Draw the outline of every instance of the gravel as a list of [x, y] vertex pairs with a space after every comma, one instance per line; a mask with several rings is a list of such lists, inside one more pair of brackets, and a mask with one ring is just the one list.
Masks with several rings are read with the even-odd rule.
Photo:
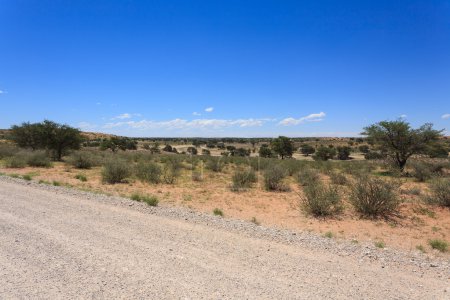
[[0, 299], [21, 298], [88, 298], [92, 299], [117, 298], [167, 298], [171, 299], [224, 298], [254, 299], [269, 298], [295, 299], [328, 298], [338, 299], [353, 298], [378, 299], [450, 299], [450, 261], [444, 257], [387, 249], [380, 249], [368, 244], [325, 238], [316, 234], [261, 226], [249, 222], [210, 215], [176, 207], [151, 207], [125, 198], [113, 197], [62, 187], [52, 186], [0, 175]]

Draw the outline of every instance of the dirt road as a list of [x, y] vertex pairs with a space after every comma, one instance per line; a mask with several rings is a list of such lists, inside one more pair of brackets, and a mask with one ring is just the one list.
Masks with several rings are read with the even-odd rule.
[[355, 257], [341, 257], [323, 250], [314, 251], [295, 245], [283, 244], [181, 219], [171, 218], [134, 209], [130, 206], [110, 204], [92, 197], [55, 191], [0, 178], [0, 298], [97, 299], [125, 298], [130, 299], [196, 299], [200, 298], [215, 299], [231, 298], [238, 299], [347, 299], [450, 299], [448, 277], [413, 272], [409, 269], [383, 267], [379, 264], [360, 264]]

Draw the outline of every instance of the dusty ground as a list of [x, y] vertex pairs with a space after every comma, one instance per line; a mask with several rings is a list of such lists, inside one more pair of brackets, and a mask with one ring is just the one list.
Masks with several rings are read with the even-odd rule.
[[[378, 242], [384, 242], [387, 247], [415, 251], [417, 246], [421, 245], [429, 255], [450, 255], [438, 253], [428, 246], [428, 240], [437, 238], [449, 241], [450, 237], [450, 211], [446, 209], [420, 204], [420, 196], [410, 195], [401, 195], [407, 201], [402, 205], [400, 217], [390, 220], [367, 220], [361, 219], [348, 207], [340, 218], [322, 220], [306, 216], [299, 208], [299, 189], [293, 181], [291, 185], [293, 191], [284, 193], [268, 192], [258, 185], [248, 191], [238, 193], [230, 191], [231, 171], [227, 173], [214, 173], [205, 171], [203, 182], [196, 182], [191, 180], [190, 172], [185, 170], [182, 176], [175, 185], [160, 184], [156, 185], [146, 184], [136, 181], [129, 184], [120, 184], [110, 185], [101, 183], [100, 169], [96, 168], [89, 170], [78, 170], [57, 162], [54, 168], [47, 169], [39, 168], [9, 169], [0, 169], [0, 172], [8, 174], [32, 174], [35, 181], [43, 180], [50, 183], [55, 180], [64, 185], [68, 185], [87, 190], [127, 197], [134, 193], [149, 194], [156, 194], [163, 205], [182, 206], [211, 214], [215, 208], [221, 209], [227, 217], [245, 220], [253, 220], [263, 225], [274, 226], [288, 229], [312, 231], [321, 234], [331, 232], [335, 238], [352, 240], [356, 242], [369, 241], [373, 243]], [[408, 190], [419, 187], [423, 193], [427, 189], [426, 184], [406, 181], [402, 184], [402, 190]], [[77, 173], [87, 175], [87, 182], [82, 182], [74, 177]]]
[[[276, 299], [446, 299], [449, 295], [448, 274], [441, 274], [438, 266], [418, 272], [407, 265], [394, 267], [389, 264], [367, 261], [362, 262], [353, 256], [343, 257], [321, 248], [312, 250], [295, 244], [283, 244], [269, 239], [250, 237], [244, 233], [245, 227], [239, 232], [225, 230], [210, 224], [212, 220], [205, 216], [205, 222], [193, 223], [186, 218], [163, 217], [164, 208], [149, 209], [138, 203], [144, 210], [136, 210], [131, 200], [126, 202], [112, 198], [105, 198], [57, 189], [48, 189], [33, 185], [29, 186], [0, 177], [0, 298], [77, 299], [147, 298], [160, 299], [221, 298]], [[217, 216], [213, 222], [226, 222]]]

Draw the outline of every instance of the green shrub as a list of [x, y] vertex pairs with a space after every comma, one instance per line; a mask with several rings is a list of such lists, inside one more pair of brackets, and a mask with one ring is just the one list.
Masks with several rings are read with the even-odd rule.
[[224, 215], [222, 210], [217, 208], [216, 207], [213, 211], [213, 214], [217, 216], [222, 216]]
[[23, 179], [29, 181], [30, 181], [32, 180], [32, 176], [30, 174], [26, 174], [22, 176]]
[[337, 148], [337, 158], [340, 160], [348, 160], [350, 156], [351, 150], [351, 148], [347, 146], [340, 146], [338, 147]]
[[104, 164], [102, 171], [102, 178], [103, 182], [109, 183], [111, 184], [120, 183], [124, 181], [125, 179], [131, 175], [130, 168], [127, 162], [126, 162], [122, 160], [110, 160]]
[[59, 186], [62, 184], [58, 181], [55, 181], [55, 180], [51, 183], [55, 186]]
[[176, 165], [170, 163], [166, 163], [163, 168], [162, 175], [162, 176], [164, 183], [169, 184], [173, 184], [180, 175], [180, 168]]
[[0, 143], [0, 159], [4, 159], [5, 158], [14, 156], [20, 150], [17, 147], [9, 144], [6, 144]]
[[385, 243], [382, 241], [377, 241], [374, 243], [375, 247], [383, 249], [384, 247], [385, 249]]
[[150, 206], [157, 206], [159, 202], [159, 200], [156, 196], [150, 195], [152, 196], [142, 195], [137, 193], [133, 193], [130, 198], [135, 201], [142, 202], [143, 202]]
[[427, 199], [429, 203], [434, 204], [435, 204], [446, 207], [450, 207], [450, 179], [446, 178], [442, 178], [438, 179], [433, 180], [430, 185], [431, 194]]
[[330, 175], [330, 179], [333, 184], [342, 185], [348, 184], [347, 183], [347, 178], [343, 173], [335, 172], [331, 172]]
[[83, 152], [79, 151], [74, 153], [69, 157], [68, 162], [74, 167], [80, 169], [89, 169], [97, 165], [99, 165], [98, 159], [95, 158], [91, 153], [87, 152]]
[[214, 172], [221, 172], [223, 168], [223, 164], [220, 158], [211, 157], [206, 163], [206, 169], [208, 169]]
[[142, 181], [157, 184], [161, 182], [162, 171], [160, 166], [157, 164], [153, 162], [141, 162], [143, 163], [138, 163], [135, 169], [136, 177]]
[[264, 171], [264, 185], [266, 190], [271, 191], [288, 191], [289, 187], [283, 182], [285, 177], [286, 177], [286, 173], [285, 171], [281, 166], [277, 165], [273, 165]]
[[447, 252], [448, 250], [449, 244], [445, 241], [437, 239], [432, 239], [434, 240], [429, 240], [429, 244], [432, 248], [437, 250], [441, 252]]
[[232, 177], [232, 183], [231, 190], [234, 191], [240, 191], [245, 190], [251, 187], [253, 183], [257, 182], [257, 177], [256, 173], [252, 169], [248, 170], [237, 169], [234, 173]]
[[316, 181], [311, 183], [302, 189], [304, 195], [301, 199], [301, 205], [304, 211], [314, 216], [328, 216], [340, 213], [343, 209], [342, 202], [340, 196], [336, 187], [332, 186], [325, 187], [321, 182]]
[[83, 182], [86, 182], [87, 181], [87, 177], [83, 174], [77, 174], [75, 177], [75, 179], [77, 179]]
[[27, 160], [27, 164], [32, 167], [41, 167], [48, 168], [52, 166], [52, 163], [50, 159], [47, 154], [43, 151], [36, 151], [32, 153], [31, 153], [28, 158]]
[[409, 163], [409, 165], [413, 170], [412, 174], [416, 180], [420, 182], [424, 182], [432, 178], [433, 177], [433, 173], [429, 165], [423, 162], [419, 161], [413, 161]]
[[386, 158], [386, 155], [382, 153], [373, 151], [369, 151], [371, 152], [365, 153], [364, 158], [367, 160], [377, 160]]
[[328, 147], [322, 146], [320, 146], [316, 151], [312, 158], [315, 160], [322, 161], [326, 161], [330, 159], [333, 159], [336, 154], [336, 149]]
[[303, 186], [309, 185], [312, 182], [316, 182], [320, 180], [319, 172], [317, 170], [308, 168], [303, 168], [305, 169], [301, 169], [297, 174], [296, 178], [298, 183]]
[[288, 176], [292, 176], [297, 173], [298, 173], [301, 168], [302, 168], [301, 162], [297, 161], [293, 159], [287, 159], [283, 161], [282, 161], [281, 165], [286, 171]]
[[27, 158], [26, 156], [21, 154], [17, 154], [17, 155], [10, 157], [6, 158], [5, 161], [5, 167], [10, 168], [25, 168], [27, 165]]
[[381, 216], [386, 217], [396, 212], [400, 203], [399, 199], [395, 192], [399, 188], [395, 184], [389, 183], [378, 178], [371, 178], [368, 176], [363, 176], [358, 178], [352, 189], [350, 197], [350, 201], [356, 210], [358, 212], [362, 215], [368, 217], [376, 217]]

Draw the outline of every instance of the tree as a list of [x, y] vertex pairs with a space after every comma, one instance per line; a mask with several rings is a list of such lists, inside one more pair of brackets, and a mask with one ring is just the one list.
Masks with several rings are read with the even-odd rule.
[[346, 146], [340, 146], [338, 147], [337, 148], [337, 158], [340, 160], [348, 160], [350, 155], [351, 149], [350, 147]]
[[360, 152], [365, 153], [369, 153], [370, 150], [368, 145], [360, 145], [358, 148]]
[[198, 151], [195, 147], [188, 147], [187, 150], [188, 153], [192, 155], [197, 155]]
[[25, 148], [31, 148], [33, 151], [40, 148], [43, 148], [42, 139], [42, 128], [40, 123], [36, 123], [32, 124], [28, 122], [25, 122], [20, 125], [13, 125], [11, 128], [11, 137], [14, 142], [20, 147]]
[[172, 146], [168, 144], [166, 144], [163, 149], [164, 152], [172, 152], [173, 150]]
[[43, 122], [30, 124], [31, 123], [23, 123], [19, 126], [15, 125], [11, 127], [13, 140], [21, 147], [28, 147], [33, 150], [40, 149], [45, 149], [52, 152], [53, 158], [60, 161], [62, 157], [68, 150], [75, 149], [79, 149], [83, 140], [81, 136], [81, 132], [77, 129], [69, 126], [56, 123], [45, 119]]
[[292, 157], [292, 155], [294, 151], [294, 146], [292, 141], [287, 137], [283, 136], [279, 136], [279, 137], [273, 140], [271, 144], [271, 147], [273, 151], [277, 154], [283, 159], [286, 157]]
[[300, 152], [306, 156], [308, 156], [315, 153], [315, 151], [316, 151], [314, 147], [308, 144], [302, 144], [300, 148]]
[[271, 149], [266, 145], [262, 145], [259, 150], [259, 156], [261, 157], [268, 158], [273, 157], [273, 153]]
[[129, 138], [121, 137], [112, 137], [109, 139], [103, 140], [100, 146], [101, 150], [105, 150], [109, 149], [113, 152], [120, 150], [124, 151], [129, 150], [136, 150], [137, 148], [137, 143], [136, 141]]
[[369, 141], [379, 146], [379, 148], [387, 153], [387, 155], [393, 159], [395, 165], [402, 171], [403, 171], [407, 161], [412, 155], [424, 153], [431, 145], [438, 141], [444, 131], [434, 130], [432, 124], [427, 123], [416, 129], [412, 129], [408, 123], [402, 120], [396, 121], [384, 121], [365, 127], [362, 134], [367, 136]]
[[336, 154], [336, 150], [337, 149], [328, 147], [322, 146], [320, 146], [316, 151], [314, 155], [313, 154], [313, 159], [316, 160], [326, 161], [333, 158]]

